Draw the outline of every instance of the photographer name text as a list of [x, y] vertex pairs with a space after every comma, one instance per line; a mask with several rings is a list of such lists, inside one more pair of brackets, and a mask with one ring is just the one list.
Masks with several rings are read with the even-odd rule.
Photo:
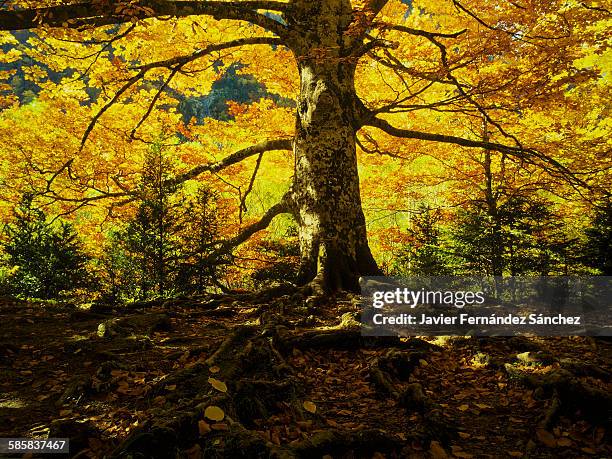
[[457, 315], [447, 315], [441, 314], [434, 316], [423, 314], [420, 315], [404, 313], [395, 315], [386, 315], [381, 313], [377, 313], [372, 316], [372, 323], [375, 325], [581, 325], [581, 316], [567, 316], [560, 314], [553, 315], [535, 314], [531, 314], [524, 316], [511, 314], [499, 315], [493, 314], [485, 316], [474, 316], [464, 313]]

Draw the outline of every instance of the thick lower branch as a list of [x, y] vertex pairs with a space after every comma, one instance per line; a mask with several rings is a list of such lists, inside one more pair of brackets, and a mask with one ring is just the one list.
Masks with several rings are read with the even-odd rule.
[[472, 140], [454, 136], [440, 134], [436, 134], [394, 127], [388, 121], [375, 117], [364, 122], [364, 125], [375, 127], [390, 135], [401, 138], [406, 138], [437, 142], [453, 144], [471, 148], [480, 148], [492, 151], [500, 152], [529, 162], [535, 164], [534, 160], [541, 160], [540, 168], [541, 166], [550, 174], [559, 176], [567, 181], [571, 184], [578, 187], [589, 188], [589, 185], [579, 178], [571, 171], [557, 161], [533, 149], [509, 146], [492, 142], [484, 141]]
[[267, 10], [284, 11], [287, 7], [286, 3], [274, 1], [208, 1], [204, 2], [196, 1], [143, 0], [119, 12], [113, 7], [101, 2], [86, 2], [42, 8], [36, 8], [10, 11], [4, 10], [0, 11], [0, 30], [20, 30], [37, 28], [43, 26], [55, 27], [76, 28], [91, 26], [97, 27], [128, 22], [134, 19], [144, 19], [163, 16], [183, 17], [197, 15], [207, 15], [212, 16], [216, 19], [230, 19], [247, 21], [260, 26], [281, 36], [285, 34], [285, 28], [281, 23], [256, 11]]
[[219, 247], [215, 250], [206, 258], [205, 263], [213, 263], [225, 255], [230, 254], [233, 249], [245, 242], [256, 233], [268, 227], [274, 218], [279, 215], [286, 213], [292, 213], [292, 200], [291, 193], [287, 192], [283, 197], [280, 202], [272, 207], [264, 214], [260, 220], [244, 228], [239, 234], [232, 238], [219, 243]]
[[218, 172], [232, 165], [242, 161], [248, 158], [265, 152], [279, 150], [285, 150], [290, 151], [292, 148], [292, 139], [275, 139], [261, 142], [238, 151], [214, 163], [205, 164], [197, 166], [187, 172], [176, 177], [169, 185], [175, 185], [194, 178], [205, 172]]
[[[248, 158], [268, 151], [281, 150], [291, 150], [292, 146], [292, 139], [274, 139], [262, 142], [235, 152], [224, 158], [216, 162], [197, 166], [190, 170], [164, 183], [167, 188], [170, 189], [189, 180], [194, 179], [204, 172], [218, 172], [232, 165], [240, 162]], [[71, 161], [53, 173], [52, 177], [47, 180], [47, 188], [38, 194], [48, 197], [54, 201], [68, 203], [81, 204], [85, 205], [109, 199], [127, 198], [113, 205], [113, 207], [120, 207], [128, 204], [138, 199], [138, 192], [131, 190], [119, 182], [118, 178], [113, 178], [114, 183], [122, 190], [115, 192], [107, 191], [96, 189], [99, 194], [94, 196], [78, 198], [73, 198], [62, 196], [52, 189], [52, 185], [55, 179], [66, 170]]]

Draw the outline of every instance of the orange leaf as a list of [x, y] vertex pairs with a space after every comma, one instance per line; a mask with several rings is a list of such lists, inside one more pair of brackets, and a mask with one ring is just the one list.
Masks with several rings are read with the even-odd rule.
[[208, 419], [212, 420], [213, 421], [221, 421], [224, 419], [225, 415], [224, 411], [219, 407], [217, 406], [210, 406], [205, 409], [204, 416]]
[[211, 431], [211, 428], [209, 424], [205, 421], [204, 420], [200, 420], [198, 423], [198, 427], [200, 436], [204, 436], [205, 435]]
[[539, 441], [548, 447], [553, 448], [557, 446], [557, 442], [553, 434], [544, 429], [540, 428], [536, 430], [536, 435]]
[[317, 408], [315, 404], [313, 402], [309, 401], [304, 401], [303, 404], [303, 408], [307, 411], [313, 414], [316, 412]]

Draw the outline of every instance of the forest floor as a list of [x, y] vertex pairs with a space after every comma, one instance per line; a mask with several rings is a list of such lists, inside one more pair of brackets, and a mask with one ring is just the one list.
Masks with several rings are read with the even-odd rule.
[[0, 437], [70, 437], [72, 457], [175, 457], [378, 458], [595, 458], [612, 457], [610, 442], [611, 344], [608, 340], [579, 337], [557, 338], [362, 338], [354, 318], [359, 311], [354, 298], [342, 296], [317, 305], [289, 295], [265, 302], [244, 295], [236, 297], [197, 298], [139, 304], [124, 308], [88, 310], [69, 305], [23, 302], [8, 298], [0, 300]]

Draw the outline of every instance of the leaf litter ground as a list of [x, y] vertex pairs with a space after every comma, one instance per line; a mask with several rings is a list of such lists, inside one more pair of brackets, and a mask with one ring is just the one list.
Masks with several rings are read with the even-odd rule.
[[[213, 303], [206, 299], [141, 304], [137, 307], [92, 312], [67, 305], [23, 302], [8, 298], [0, 301], [0, 437], [71, 437], [71, 456], [87, 457], [122, 456], [127, 441], [152, 428], [158, 419], [173, 411], [181, 413], [200, 402], [201, 411], [196, 411], [196, 434], [172, 442], [181, 457], [232, 457], [229, 436], [239, 429], [241, 436], [254, 435], [263, 446], [243, 452], [245, 456], [316, 457], [499, 458], [611, 457], [608, 405], [602, 417], [585, 405], [609, 403], [604, 394], [610, 394], [611, 345], [607, 340], [578, 337], [560, 338], [416, 338], [390, 343], [363, 340], [345, 319], [356, 315], [356, 306], [345, 298], [330, 300], [316, 308], [292, 297], [261, 304], [228, 298]], [[249, 378], [221, 357], [219, 366], [209, 361], [239, 326], [246, 326], [276, 345], [278, 364]], [[560, 395], [564, 386], [549, 385], [547, 377], [563, 373], [596, 397], [576, 404]], [[249, 387], [265, 406], [245, 409], [232, 396]], [[203, 379], [198, 376], [203, 367], [208, 372]], [[292, 386], [285, 394], [289, 378]], [[236, 380], [223, 378], [235, 374]]]

